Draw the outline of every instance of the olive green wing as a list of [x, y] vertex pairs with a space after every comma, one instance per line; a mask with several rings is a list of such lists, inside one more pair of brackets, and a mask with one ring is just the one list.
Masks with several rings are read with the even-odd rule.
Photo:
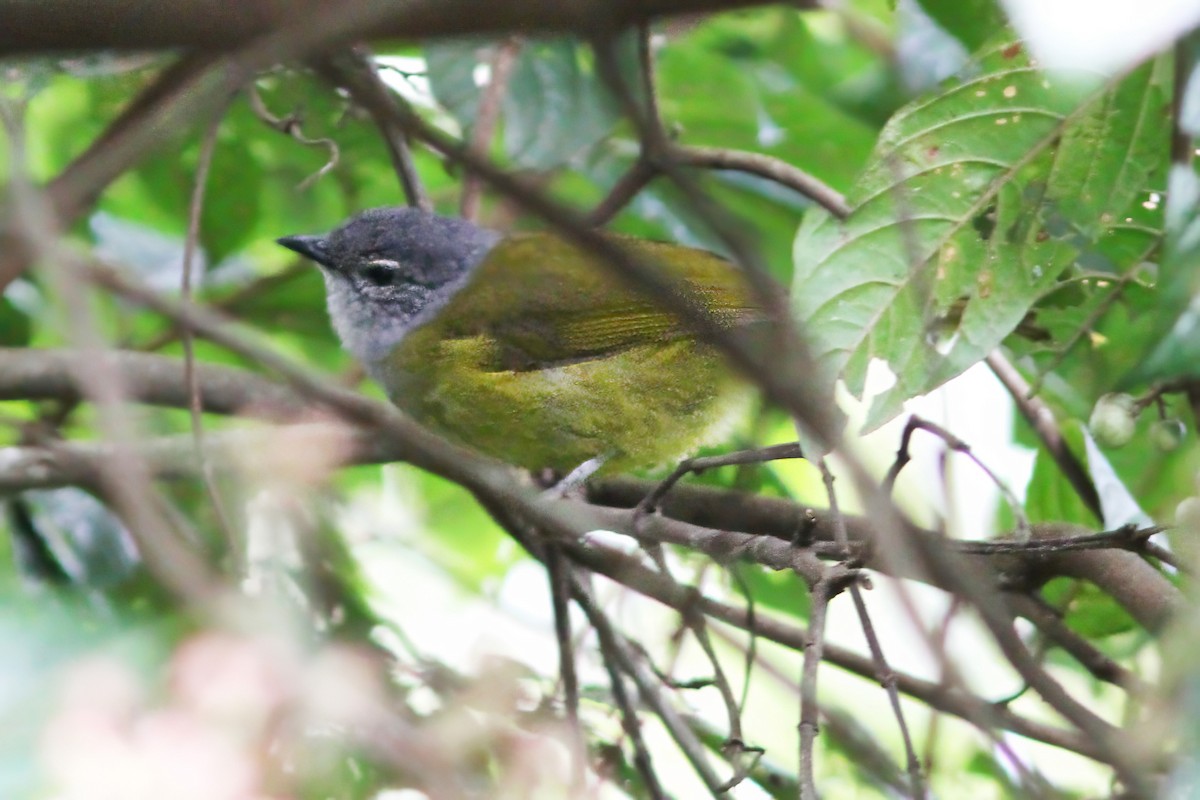
[[[493, 248], [472, 277], [472, 288], [457, 294], [440, 318], [454, 320], [453, 330], [445, 330], [442, 335], [487, 338], [494, 369], [520, 371], [544, 369], [594, 359], [636, 347], [691, 336], [689, 330], [679, 318], [627, 286], [597, 258], [551, 234], [528, 234], [508, 237]], [[730, 326], [751, 322], [763, 314], [741, 272], [728, 261], [704, 250], [614, 235], [613, 239], [637, 258], [657, 266], [675, 278], [683, 281], [717, 319]]]

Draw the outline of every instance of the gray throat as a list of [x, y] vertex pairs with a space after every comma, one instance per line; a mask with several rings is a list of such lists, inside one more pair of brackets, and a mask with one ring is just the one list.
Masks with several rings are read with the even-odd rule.
[[345, 349], [363, 364], [373, 378], [381, 381], [381, 373], [390, 354], [409, 332], [421, 326], [437, 315], [472, 278], [477, 267], [501, 236], [497, 234], [474, 254], [470, 264], [460, 277], [432, 290], [423, 298], [415, 312], [405, 315], [393, 309], [386, 313], [360, 294], [345, 279], [322, 269], [327, 295], [327, 305], [331, 321]]

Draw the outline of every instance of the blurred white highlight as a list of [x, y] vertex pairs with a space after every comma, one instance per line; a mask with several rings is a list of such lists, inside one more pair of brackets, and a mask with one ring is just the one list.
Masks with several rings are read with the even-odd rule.
[[1015, 28], [1027, 42], [1044, 67], [1092, 70], [1108, 74], [1115, 74], [1127, 69], [1169, 45], [1176, 38], [1200, 23], [1200, 4], [1192, 0], [1000, 0]]

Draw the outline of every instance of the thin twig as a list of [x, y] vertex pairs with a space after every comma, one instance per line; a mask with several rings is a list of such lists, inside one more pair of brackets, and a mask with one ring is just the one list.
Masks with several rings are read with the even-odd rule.
[[787, 315], [786, 306], [757, 249], [748, 239], [744, 223], [738, 221], [711, 201], [690, 176], [681, 169], [670, 153], [670, 139], [663, 126], [658, 110], [652, 49], [649, 43], [648, 30], [642, 29], [639, 41], [639, 76], [642, 99], [628, 84], [618, 62], [615, 41], [610, 38], [597, 40], [595, 48], [600, 77], [608, 84], [637, 130], [643, 157], [651, 162], [662, 175], [672, 181], [690, 203], [697, 216], [720, 240], [743, 269], [762, 306], [774, 315]]
[[[801, 194], [828, 210], [834, 217], [842, 219], [848, 216], [852, 209], [841, 194], [815, 177], [782, 160], [764, 154], [724, 148], [706, 147], [670, 143], [665, 147], [669, 158], [682, 165], [690, 167], [743, 172], [767, 179]], [[661, 174], [656, 161], [641, 155], [616, 182], [607, 194], [588, 215], [588, 223], [601, 227], [609, 221], [643, 189]]]
[[[218, 524], [236, 564], [242, 564], [243, 552], [218, 489], [212, 463], [207, 459], [204, 441], [203, 406], [201, 389], [197, 372], [192, 331], [185, 328], [180, 331], [184, 365], [184, 378], [189, 398], [188, 406], [192, 435], [195, 443], [196, 457], [200, 459], [202, 480]], [[193, 295], [194, 272], [206, 189], [220, 127], [226, 108], [222, 108], [213, 118], [202, 138], [189, 210], [188, 225], [184, 246], [180, 292], [183, 300], [190, 300]]]
[[[682, 621], [692, 632], [713, 669], [713, 678], [705, 685], [715, 685], [727, 710], [728, 728], [724, 753], [735, 769], [735, 774], [720, 788], [727, 792], [744, 780], [755, 763], [746, 764], [741, 760], [740, 755], [754, 752], [756, 748], [747, 747], [742, 729], [741, 712], [748, 687], [749, 672], [744, 686], [741, 703], [736, 697], [709, 637], [706, 619], [703, 614], [685, 613]], [[793, 444], [706, 458], [685, 459], [634, 511], [634, 525], [639, 528], [643, 525], [645, 510], [654, 506], [684, 474], [722, 466], [758, 463], [775, 458], [799, 457], [799, 447]], [[648, 550], [664, 575], [670, 576], [670, 570], [659, 542], [646, 543]], [[666, 682], [668, 676], [659, 676]]]
[[[584, 566], [682, 613], [695, 608], [706, 615], [792, 649], [802, 649], [808, 637], [803, 629], [766, 615], [697, 595], [695, 588], [684, 587], [624, 552], [592, 542], [585, 547], [570, 547], [570, 557]], [[80, 442], [46, 447], [5, 448], [0, 459], [0, 491], [14, 491], [37, 486], [93, 485], [95, 476], [111, 468], [113, 453], [110, 445]], [[1090, 742], [1071, 731], [1059, 729], [1012, 714], [968, 693], [897, 673], [898, 690], [936, 709], [975, 722], [986, 720], [987, 724], [1098, 759], [1102, 757]], [[137, 451], [155, 473], [169, 478], [195, 474], [190, 437], [143, 441]], [[274, 431], [243, 431], [208, 436], [209, 458], [220, 463], [236, 463], [241, 454], [261, 449], [278, 440]], [[382, 438], [377, 431], [365, 431], [355, 438], [351, 463], [385, 463], [405, 457], [407, 449], [389, 433]], [[829, 662], [868, 679], [879, 672], [871, 660], [827, 643], [823, 652]], [[340, 427], [327, 425], [304, 426], [329, 429], [331, 435], [345, 435]], [[304, 439], [318, 442], [324, 436], [315, 432]], [[613, 527], [607, 520], [596, 527]], [[576, 501], [558, 501], [573, 507]]]
[[113, 468], [94, 475], [92, 488], [102, 490], [135, 539], [140, 554], [159, 579], [182, 600], [198, 610], [205, 607], [223, 589], [223, 582], [188, 544], [155, 503], [150, 471], [137, 454], [135, 427], [129, 415], [120, 378], [104, 358], [105, 347], [90, 306], [90, 284], [80, 278], [85, 270], [76, 255], [61, 243], [54, 210], [48, 198], [29, 184], [25, 171], [24, 127], [0, 98], [0, 115], [10, 142], [15, 219], [26, 246], [40, 258], [46, 282], [60, 302], [61, 323], [68, 337], [80, 347], [72, 372], [82, 391], [97, 407], [100, 430], [113, 449]]
[[299, 115], [293, 112], [285, 117], [278, 117], [267, 108], [256, 86], [250, 86], [247, 95], [250, 107], [255, 116], [273, 129], [304, 145], [324, 147], [328, 154], [326, 162], [315, 172], [303, 179], [295, 188], [299, 191], [304, 191], [334, 169], [340, 161], [340, 150], [335, 140], [326, 137], [314, 138], [305, 135]]
[[610, 221], [640, 192], [658, 175], [657, 169], [645, 159], [639, 157], [627, 171], [614, 183], [609, 192], [592, 210], [585, 218], [588, 225], [595, 227], [602, 227]]
[[558, 544], [550, 543], [544, 549], [544, 560], [548, 577], [554, 617], [555, 635], [559, 652], [559, 670], [563, 688], [565, 713], [572, 740], [571, 754], [572, 774], [571, 786], [573, 794], [578, 794], [584, 786], [586, 771], [586, 748], [580, 723], [579, 710], [579, 683], [577, 674], [574, 643], [571, 631], [569, 599], [570, 595], [570, 564], [564, 559]]
[[1016, 521], [1019, 537], [1023, 540], [1028, 540], [1031, 534], [1031, 527], [1022, 505], [1015, 495], [993, 470], [974, 454], [969, 445], [941, 426], [912, 414], [908, 420], [904, 428], [896, 458], [883, 483], [883, 491], [890, 493], [900, 471], [911, 459], [909, 449], [913, 433], [918, 430], [924, 430], [940, 438], [950, 450], [963, 454], [973, 462], [992, 482], [999, 490], [1009, 506]]
[[819, 732], [819, 704], [817, 694], [817, 683], [819, 668], [823, 655], [825, 625], [829, 602], [839, 589], [844, 575], [836, 572], [836, 565], [811, 588], [811, 604], [808, 635], [804, 648], [803, 664], [800, 683], [799, 758], [800, 800], [817, 800], [820, 796], [815, 784], [815, 742]]
[[[745, 649], [746, 659], [743, 668], [744, 675], [738, 705], [740, 711], [744, 711], [748, 699], [754, 665], [757, 661], [758, 652], [757, 648], [758, 642], [757, 637], [752, 630], [750, 634], [748, 645]], [[730, 566], [729, 573], [745, 601], [747, 613], [752, 629], [757, 607], [754, 596], [739, 566], [735, 564]]]
[[925, 782], [920, 761], [916, 753], [912, 738], [900, 701], [895, 674], [887, 661], [864, 600], [861, 587], [856, 583], [849, 585], [849, 593], [852, 599], [864, 633], [871, 656], [879, 670], [877, 677], [887, 696], [899, 729], [904, 746], [911, 794], [913, 798], [924, 798], [926, 794]]
[[[69, 228], [92, 207], [104, 188], [134, 165], [164, 139], [177, 134], [189, 112], [216, 107], [222, 102], [227, 89], [219, 84], [220, 71], [210, 54], [193, 54], [184, 57], [160, 73], [84, 151], [46, 185], [45, 193], [55, 220], [63, 228]], [[34, 251], [22, 245], [20, 231], [8, 230], [0, 220], [0, 292], [29, 266]]]
[[1017, 594], [1009, 599], [1015, 611], [1030, 621], [1050, 640], [1072, 656], [1097, 679], [1117, 685], [1134, 695], [1146, 696], [1150, 689], [1141, 678], [1118, 663], [1066, 624], [1061, 614], [1038, 595]]
[[701, 614], [689, 615], [689, 627], [713, 669], [712, 685], [718, 690], [726, 710], [728, 729], [723, 752], [734, 768], [734, 775], [721, 786], [722, 790], [727, 792], [744, 780], [753, 762], [747, 765], [742, 762], [740, 755], [753, 752], [759, 749], [747, 746], [741, 723], [741, 709], [710, 638], [706, 618]]
[[[593, 571], [679, 611], [695, 605], [708, 616], [794, 650], [803, 650], [811, 639], [809, 632], [798, 626], [761, 613], [756, 614], [752, 623], [745, 609], [703, 596], [698, 596], [694, 588], [682, 585], [643, 564], [640, 560], [614, 548], [592, 542], [585, 546], [568, 546], [568, 553], [577, 562]], [[981, 725], [990, 725], [1102, 760], [1103, 756], [1096, 745], [1076, 731], [1053, 727], [1021, 717], [974, 696], [965, 690], [952, 689], [897, 672], [897, 688], [905, 694], [916, 698], [936, 709]], [[878, 668], [869, 658], [827, 643], [823, 647], [823, 657], [831, 663], [867, 678], [874, 678]]]
[[[900, 703], [895, 674], [888, 664], [866, 606], [858, 580], [849, 583], [849, 591], [873, 661], [877, 670], [877, 678], [885, 690], [904, 743], [907, 768], [913, 799], [918, 800], [925, 797], [925, 783], [906, 720]], [[830, 513], [834, 522], [835, 541], [845, 554], [850, 549], [845, 520], [841, 512], [832, 473], [826, 460], [823, 456], [818, 462], [828, 498]]]
[[845, 519], [841, 512], [834, 484], [835, 479], [825, 457], [821, 456], [817, 461], [817, 466], [821, 474], [829, 505], [829, 510], [833, 525], [834, 542], [840, 547], [845, 555], [842, 557], [848, 557], [850, 550], [850, 543]]
[[[705, 615], [693, 609], [684, 609], [681, 613], [681, 625], [680, 635], [671, 637], [676, 645], [675, 656], [682, 641], [683, 629], [690, 630], [711, 665], [713, 672], [712, 678], [699, 679], [681, 683], [665, 673], [657, 669], [649, 655], [640, 645], [633, 645], [638, 649], [647, 665], [661, 681], [674, 689], [717, 688], [726, 710], [728, 730], [721, 752], [734, 767], [734, 775], [722, 785], [721, 791], [728, 791], [745, 779], [749, 768], [738, 758], [741, 754], [754, 752], [758, 749], [747, 745], [742, 731], [741, 714], [741, 705], [735, 695], [711, 640]], [[648, 549], [659, 569], [667, 577], [674, 580], [659, 543], [655, 542], [654, 547]]]
[[[489, 80], [480, 97], [472, 129], [469, 147], [471, 151], [480, 154], [487, 154], [498, 120], [509, 78], [523, 44], [519, 37], [510, 37], [497, 47], [491, 59]], [[463, 179], [460, 203], [460, 216], [469, 220], [477, 220], [483, 188], [483, 181], [468, 169]]]
[[843, 195], [815, 177], [782, 160], [764, 154], [723, 148], [691, 146], [673, 144], [668, 147], [668, 155], [681, 165], [711, 169], [737, 171], [765, 178], [805, 196], [824, 208], [835, 218], [842, 219], [848, 217], [852, 210]]
[[1012, 364], [998, 351], [994, 351], [984, 360], [1009, 393], [1023, 417], [1027, 420], [1063, 474], [1087, 507], [1099, 521], [1104, 518], [1099, 495], [1086, 469], [1068, 445], [1050, 409], [1040, 398], [1030, 395], [1030, 386]]
[[914, 538], [905, 544], [917, 550], [926, 568], [935, 573], [954, 593], [970, 601], [1005, 658], [1022, 679], [1051, 707], [1071, 723], [1084, 735], [1096, 743], [1104, 761], [1112, 766], [1123, 783], [1137, 795], [1151, 796], [1150, 779], [1145, 760], [1135, 758], [1129, 735], [1105, 720], [1074, 697], [1038, 663], [1016, 631], [1014, 614], [993, 585], [989, 585], [977, 567], [951, 551], [919, 538]]
[[682, 460], [668, 476], [664, 479], [635, 508], [635, 513], [639, 516], [652, 512], [681, 478], [689, 474], [700, 474], [708, 470], [723, 467], [765, 463], [775, 460], [804, 458], [798, 443], [785, 443], [785, 444], [721, 454], [715, 456], [695, 457]]
[[658, 690], [653, 673], [645, 665], [634, 650], [615, 629], [607, 616], [602, 612], [585, 586], [575, 579], [572, 591], [573, 596], [606, 647], [622, 671], [630, 677], [638, 688], [642, 701], [654, 711], [698, 775], [714, 797], [718, 797], [722, 783], [709, 763], [703, 747], [678, 713]]
[[[854, 755], [852, 761], [855, 767], [860, 769], [872, 780], [898, 794], [907, 789], [902, 772], [880, 743], [876, 741], [866, 727], [857, 721], [853, 712], [844, 712], [832, 707], [821, 708], [822, 730]], [[770, 659], [754, 654], [753, 659], [754, 665], [770, 678], [780, 684], [789, 695], [799, 695], [799, 684]], [[722, 626], [714, 626], [713, 634], [730, 645], [751, 655], [750, 647], [743, 637], [736, 636]], [[749, 633], [749, 641], [753, 641], [753, 631]], [[794, 775], [789, 775], [790, 781], [796, 781]]]
[[433, 211], [433, 204], [417, 171], [405, 130], [397, 122], [397, 116], [391, 110], [397, 102], [393, 92], [380, 78], [368, 53], [361, 46], [318, 61], [317, 69], [330, 81], [346, 90], [354, 101], [364, 108], [373, 119], [380, 132], [409, 205], [428, 211]]
[[610, 629], [606, 628], [602, 631], [597, 628], [597, 637], [602, 660], [609, 678], [614, 701], [620, 714], [622, 727], [633, 748], [633, 763], [642, 779], [651, 800], [665, 800], [668, 796], [664, 790], [655, 771], [650, 753], [641, 732], [641, 721], [625, 687], [624, 678], [615, 640]]
[[949, 541], [948, 546], [961, 553], [986, 555], [1015, 554], [1030, 556], [1085, 550], [1120, 549], [1142, 553], [1147, 539], [1168, 529], [1162, 525], [1140, 528], [1135, 525], [1127, 525], [1116, 529], [1092, 534], [1039, 538], [1022, 541], [1018, 539], [982, 541], [958, 540]]

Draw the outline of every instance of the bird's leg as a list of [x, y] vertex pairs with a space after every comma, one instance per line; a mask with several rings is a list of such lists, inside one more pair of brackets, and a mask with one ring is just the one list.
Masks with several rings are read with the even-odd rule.
[[588, 459], [573, 469], [564, 477], [544, 493], [548, 496], [560, 498], [565, 497], [575, 492], [610, 459], [610, 455], [605, 454]]

